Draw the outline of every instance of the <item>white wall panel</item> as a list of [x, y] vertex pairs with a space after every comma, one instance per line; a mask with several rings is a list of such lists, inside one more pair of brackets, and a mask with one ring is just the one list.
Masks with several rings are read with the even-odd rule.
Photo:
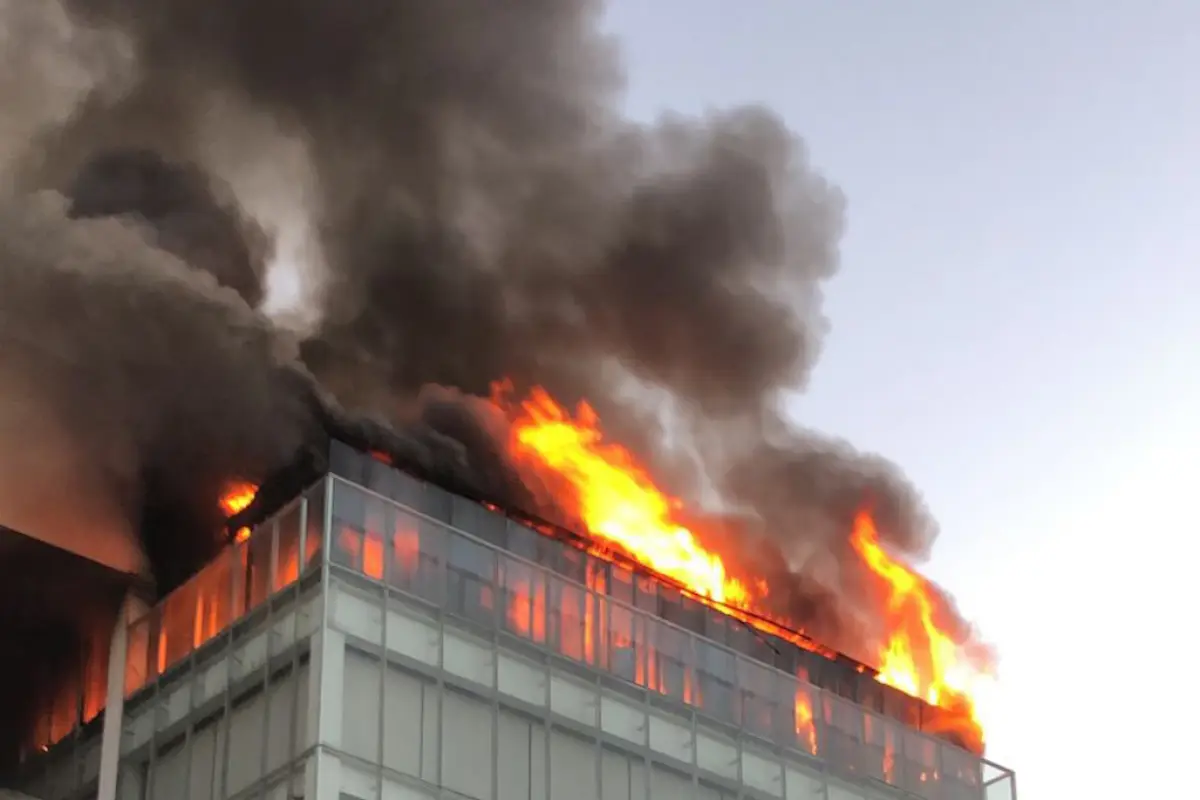
[[497, 800], [529, 800], [531, 792], [532, 746], [531, 723], [524, 717], [510, 711], [500, 710], [497, 745], [498, 749], [497, 782], [499, 793]]
[[493, 741], [493, 708], [476, 699], [455, 691], [447, 691], [442, 699], [443, 717], [442, 754], [442, 786], [478, 800], [493, 800], [492, 783], [494, 766]]
[[670, 770], [659, 765], [654, 765], [651, 770], [651, 795], [654, 800], [691, 800], [695, 797], [693, 781], [689, 776]]
[[777, 758], [765, 752], [761, 753], [748, 748], [743, 751], [742, 768], [742, 779], [744, 784], [765, 794], [780, 798], [783, 794], [783, 766]]
[[716, 734], [703, 731], [698, 731], [697, 736], [697, 764], [699, 768], [729, 780], [737, 780], [739, 755], [736, 743], [732, 740]]
[[573, 800], [597, 800], [598, 750], [594, 742], [558, 729], [552, 729], [550, 735], [550, 766], [551, 800], [566, 798]]
[[410, 776], [421, 777], [424, 744], [422, 740], [425, 686], [427, 682], [408, 672], [390, 666], [385, 673], [383, 763], [387, 768]]
[[602, 793], [601, 800], [631, 800], [631, 767], [629, 754], [606, 748], [602, 751], [601, 762], [601, 787]]
[[380, 697], [382, 676], [382, 662], [378, 659], [351, 648], [346, 648], [343, 668], [341, 750], [372, 763], [378, 763], [380, 759], [380, 741], [379, 736], [381, 717]]
[[[229, 747], [225, 745], [226, 723], [220, 715], [210, 716], [188, 736], [181, 735], [156, 755], [148, 772], [150, 779], [147, 800], [214, 800], [244, 790], [265, 775], [293, 760], [308, 746], [304, 722], [308, 673], [307, 666], [301, 666], [295, 675], [287, 673], [273, 681], [265, 694], [260, 691], [243, 698], [231, 711], [229, 729]], [[223, 793], [221, 782], [224, 776], [227, 791]]]

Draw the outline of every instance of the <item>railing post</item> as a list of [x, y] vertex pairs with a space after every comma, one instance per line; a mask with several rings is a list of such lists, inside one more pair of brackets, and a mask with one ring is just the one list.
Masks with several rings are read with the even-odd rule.
[[123, 600], [112, 637], [109, 652], [106, 701], [103, 726], [97, 800], [115, 800], [117, 790], [123, 722], [123, 712], [126, 672], [128, 657], [128, 630], [131, 623], [145, 614], [148, 609], [137, 595], [135, 589], [130, 589]]

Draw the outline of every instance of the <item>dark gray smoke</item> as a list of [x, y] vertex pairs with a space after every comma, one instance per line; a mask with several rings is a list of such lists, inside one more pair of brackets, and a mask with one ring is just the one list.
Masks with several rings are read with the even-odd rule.
[[156, 246], [213, 275], [220, 285], [234, 289], [253, 308], [263, 301], [268, 240], [260, 225], [248, 219], [225, 187], [193, 165], [171, 164], [155, 151], [140, 149], [104, 150], [83, 165], [69, 186], [70, 216], [86, 218], [120, 216], [145, 223]]
[[[860, 603], [847, 541], [853, 515], [866, 502], [876, 509], [885, 541], [903, 554], [924, 555], [937, 530], [916, 492], [893, 465], [787, 425], [779, 408], [783, 392], [803, 386], [821, 349], [821, 284], [836, 272], [842, 221], [842, 196], [810, 168], [803, 146], [768, 109], [749, 107], [639, 126], [619, 114], [620, 66], [613, 43], [602, 33], [600, 0], [449, 0], [62, 0], [76, 24], [114, 37], [128, 49], [130, 69], [99, 78], [68, 119], [32, 124], [15, 173], [20, 186], [69, 190], [78, 212], [141, 217], [144, 237], [255, 300], [264, 245], [232, 203], [212, 199], [232, 168], [268, 158], [284, 140], [304, 143], [315, 189], [310, 212], [326, 265], [318, 329], [299, 346], [305, 367], [348, 408], [386, 413], [411, 427], [404, 444], [427, 466], [505, 487], [511, 476], [454, 412], [454, 424], [430, 425], [458, 401], [410, 402], [429, 383], [484, 394], [491, 381], [508, 376], [519, 388], [539, 383], [564, 402], [589, 398], [614, 434], [647, 457], [680, 491], [700, 491], [685, 478], [698, 472], [719, 497], [768, 532], [781, 578], [821, 586], [780, 610], [841, 644]], [[45, 353], [28, 344], [22, 374], [50, 394], [73, 436], [126, 458], [105, 473], [127, 505], [148, 494], [174, 502], [194, 492], [195, 470], [171, 472], [170, 464], [201, 463], [200, 482], [264, 470], [295, 446], [312, 414], [277, 389], [277, 373], [302, 374], [274, 352], [279, 338], [237, 298], [138, 244], [136, 234], [110, 222], [67, 223], [52, 212], [10, 205], [5, 251], [26, 252], [21, 321], [59, 343], [60, 359], [38, 375]], [[665, 391], [699, 469], [688, 470], [663, 455], [661, 420], [630, 385]], [[71, 398], [84, 381], [97, 381], [104, 425], [89, 432]], [[272, 136], [241, 136], [252, 120], [267, 120]], [[60, 239], [35, 259], [28, 238]]]
[[[189, 268], [164, 251], [148, 246], [141, 230], [114, 219], [69, 221], [61, 196], [47, 195], [0, 200], [0, 360], [6, 394], [1, 432], [5, 452], [26, 454], [5, 460], [6, 523], [37, 534], [47, 530], [80, 531], [120, 549], [141, 526], [148, 504], [173, 510], [168, 531], [147, 541], [161, 580], [171, 585], [183, 576], [170, 574], [170, 559], [154, 558], [160, 544], [173, 550], [190, 547], [181, 562], [210, 552], [221, 520], [211, 501], [231, 478], [260, 479], [288, 462], [314, 428], [311, 412], [287, 375], [294, 369], [294, 348], [231, 290], [219, 288], [211, 276]], [[128, 568], [129, 556], [98, 558]], [[13, 516], [16, 502], [22, 510], [20, 526]]]

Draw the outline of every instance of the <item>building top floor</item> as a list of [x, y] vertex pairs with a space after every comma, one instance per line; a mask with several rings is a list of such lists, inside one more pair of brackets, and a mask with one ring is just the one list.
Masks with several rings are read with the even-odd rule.
[[[232, 625], [302, 579], [346, 575], [427, 606], [431, 614], [445, 614], [495, 639], [535, 647], [581, 667], [603, 673], [719, 723], [841, 769], [917, 785], [930, 781], [960, 780], [972, 785], [1011, 779], [1011, 773], [936, 735], [936, 717], [922, 718], [923, 705], [856, 672], [844, 681], [843, 665], [770, 638], [646, 575], [596, 557], [482, 506], [415, 479], [368, 456], [334, 444], [328, 472], [129, 628], [125, 691], [131, 698], [181, 668], [191, 655], [227, 635]], [[50, 715], [38, 745], [56, 742], [80, 720]], [[96, 711], [95, 703], [79, 700], [62, 707]]]

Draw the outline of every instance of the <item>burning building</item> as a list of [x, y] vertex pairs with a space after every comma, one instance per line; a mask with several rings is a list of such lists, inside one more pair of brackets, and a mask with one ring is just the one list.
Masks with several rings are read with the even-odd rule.
[[[977, 683], [992, 660], [948, 595], [914, 571], [938, 532], [919, 494], [895, 465], [798, 426], [783, 410], [788, 394], [805, 385], [821, 347], [821, 285], [836, 272], [843, 199], [810, 165], [804, 147], [769, 109], [750, 107], [641, 125], [619, 113], [620, 69], [595, 0], [458, 4], [410, 0], [52, 0], [6, 5], [0, 166], [0, 524], [0, 650], [30, 654], [0, 665], [0, 769], [9, 783], [44, 800], [271, 797], [633, 798], [637, 797], [1012, 798], [1013, 774], [986, 761]], [[276, 233], [266, 219], [279, 207], [299, 217], [314, 240], [313, 322], [297, 331], [261, 311]]]
[[[638, 498], [631, 466], [570, 442], [554, 424], [587, 431], [543, 394], [529, 401], [513, 432], [514, 442], [554, 439], [542, 462], [570, 478], [561, 458], [614, 473], [577, 475], [579, 502], [594, 528], [573, 531], [482, 498], [457, 494], [395, 466], [395, 454], [362, 437], [335, 438], [262, 486], [230, 485], [223, 500], [231, 546], [153, 608], [129, 620], [113, 660], [93, 660], [35, 728], [23, 763], [21, 788], [43, 800], [65, 800], [94, 793], [107, 746], [99, 728], [119, 726], [115, 797], [144, 798], [437, 796], [441, 790], [476, 798], [793, 797], [971, 799], [1015, 798], [1012, 773], [987, 761], [969, 708], [914, 698], [901, 674], [884, 675], [754, 611], [753, 593], [685, 528], [663, 529], [643, 515], [668, 514]], [[101, 715], [96, 688], [107, 686], [118, 707]], [[114, 683], [102, 674], [106, 663], [120, 671]]]

